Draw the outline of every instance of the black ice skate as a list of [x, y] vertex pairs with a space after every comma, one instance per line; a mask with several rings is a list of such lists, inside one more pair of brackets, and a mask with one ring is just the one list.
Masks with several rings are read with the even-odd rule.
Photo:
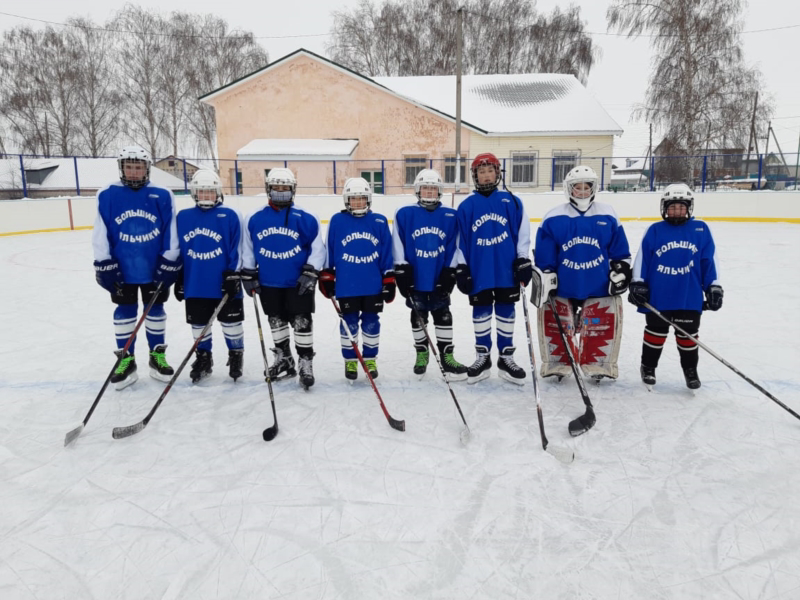
[[197, 349], [196, 352], [196, 359], [191, 366], [190, 376], [192, 383], [196, 383], [208, 377], [212, 374], [213, 360], [211, 352], [207, 350]]
[[158, 381], [169, 382], [174, 375], [174, 370], [167, 362], [165, 356], [166, 344], [158, 344], [151, 350], [149, 360], [150, 376]]
[[416, 361], [412, 371], [420, 377], [426, 373], [428, 364], [429, 363], [430, 353], [426, 345], [415, 345], [416, 355]]
[[655, 368], [652, 368], [641, 364], [640, 373], [642, 381], [650, 392], [652, 386], [656, 384]]
[[345, 359], [345, 375], [346, 379], [350, 381], [351, 384], [357, 379], [358, 375], [358, 361], [354, 359]]
[[243, 375], [243, 349], [229, 349], [229, 353], [227, 365], [229, 368], [229, 376], [235, 381]]
[[448, 345], [441, 349], [442, 363], [443, 369], [447, 377], [448, 381], [462, 381], [468, 378], [468, 368], [456, 360], [453, 355], [453, 345]]
[[689, 367], [684, 370], [684, 375], [687, 387], [693, 390], [697, 389], [701, 387], [701, 382], [696, 368]]
[[376, 379], [378, 377], [379, 373], [378, 374], [376, 359], [374, 358], [371, 358], [363, 360], [372, 379]]
[[487, 347], [479, 345], [475, 345], [476, 353], [477, 353], [475, 362], [469, 367], [467, 372], [469, 384], [473, 384], [489, 377], [491, 368], [491, 361], [489, 351]]
[[[115, 389], [121, 390], [134, 383], [138, 380], [137, 367], [134, 356], [129, 353], [125, 354], [111, 377], [110, 382], [115, 385]], [[122, 353], [122, 350], [118, 350], [114, 353], [118, 356]]]
[[274, 354], [274, 359], [273, 363], [269, 368], [269, 377], [273, 382], [296, 376], [297, 372], [295, 366], [295, 362], [289, 347], [289, 341], [287, 340], [271, 350]]
[[314, 385], [315, 381], [312, 362], [314, 355], [313, 353], [307, 356], [299, 356], [298, 359], [299, 381], [300, 384], [306, 391]]
[[514, 362], [513, 354], [516, 347], [510, 346], [503, 350], [501, 354], [498, 358], [497, 364], [499, 371], [499, 376], [505, 380], [518, 385], [524, 385], [526, 377], [526, 371]]

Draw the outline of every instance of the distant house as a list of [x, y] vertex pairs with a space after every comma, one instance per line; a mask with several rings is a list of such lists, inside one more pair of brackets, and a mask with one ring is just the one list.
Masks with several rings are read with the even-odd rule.
[[604, 187], [609, 191], [636, 191], [644, 188], [649, 190], [650, 182], [650, 168], [651, 160], [644, 158], [629, 158], [625, 159], [625, 166], [612, 165], [612, 175]]
[[[271, 168], [287, 166], [297, 174], [299, 190], [308, 193], [338, 192], [347, 177], [364, 176], [377, 192], [409, 193], [417, 173], [428, 166], [439, 170], [451, 190], [456, 177], [455, 76], [415, 77], [368, 77], [304, 49], [281, 58], [259, 70], [203, 96], [200, 100], [215, 107], [218, 153], [224, 166], [220, 174], [228, 187], [252, 194], [264, 191], [265, 176]], [[557, 74], [521, 74], [517, 75], [470, 75], [462, 78], [461, 182], [470, 175], [463, 162], [483, 152], [493, 152], [505, 163], [507, 184], [515, 190], [549, 189], [553, 180], [559, 187], [565, 174], [579, 163], [589, 164], [607, 181], [611, 174], [610, 163], [598, 157], [612, 155], [613, 136], [622, 134], [622, 129], [574, 76]]]
[[201, 166], [186, 159], [181, 159], [171, 155], [154, 162], [154, 166], [182, 180], [190, 181], [195, 173]]

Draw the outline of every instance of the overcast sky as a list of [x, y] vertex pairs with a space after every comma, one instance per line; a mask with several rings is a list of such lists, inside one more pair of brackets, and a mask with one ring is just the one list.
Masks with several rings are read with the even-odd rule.
[[[230, 25], [254, 32], [273, 61], [301, 47], [323, 54], [331, 22], [330, 14], [335, 9], [355, 6], [358, 0], [294, 0], [290, 2], [253, 2], [249, 0], [140, 0], [135, 4], [165, 13], [176, 10], [215, 14], [227, 20]], [[614, 142], [614, 156], [642, 156], [647, 149], [648, 124], [631, 122], [629, 118], [633, 105], [643, 101], [649, 75], [652, 53], [647, 39], [630, 40], [619, 36], [597, 35], [593, 38], [602, 51], [602, 57], [590, 74], [588, 88], [626, 132]], [[746, 59], [751, 64], [757, 64], [765, 75], [766, 91], [773, 96], [776, 108], [773, 126], [784, 153], [796, 153], [800, 134], [800, 80], [797, 67], [800, 53], [794, 41], [800, 34], [798, 27], [743, 35]], [[99, 23], [105, 22], [119, 5], [102, 0], [33, 0], [19, 3], [4, 2], [0, 11], [31, 18], [60, 22], [71, 16], [87, 16]], [[751, 3], [744, 11], [745, 31], [777, 28], [800, 24], [800, 4], [792, 0], [763, 0]], [[605, 15], [609, 2], [605, 0], [572, 0], [580, 7], [589, 32], [607, 32]], [[0, 32], [22, 24], [43, 28], [41, 23], [0, 14]], [[556, 0], [538, 0], [537, 6], [548, 13], [555, 5], [565, 6], [570, 3]]]

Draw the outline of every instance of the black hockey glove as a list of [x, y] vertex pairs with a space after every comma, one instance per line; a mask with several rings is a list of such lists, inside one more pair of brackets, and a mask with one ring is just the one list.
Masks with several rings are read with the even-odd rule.
[[712, 285], [705, 291], [706, 299], [704, 306], [704, 310], [717, 311], [722, 307], [724, 293], [722, 287], [718, 285]]
[[469, 266], [465, 264], [459, 264], [456, 268], [456, 280], [459, 291], [466, 295], [470, 295], [472, 288], [472, 278]]
[[435, 288], [434, 291], [449, 296], [452, 292], [456, 284], [456, 269], [451, 267], [444, 267], [441, 272], [439, 277], [435, 284]]
[[321, 292], [325, 298], [332, 298], [335, 294], [335, 269], [323, 269], [319, 275], [319, 287]]
[[523, 285], [527, 286], [531, 280], [533, 267], [530, 259], [526, 257], [518, 257], [513, 262], [512, 269], [513, 267], [513, 275], [516, 286]]
[[649, 285], [643, 281], [638, 281], [630, 283], [629, 288], [628, 302], [637, 306], [643, 306], [644, 303], [649, 303], [650, 299], [650, 292]]
[[102, 261], [94, 261], [94, 265], [97, 283], [103, 288], [112, 294], [120, 295], [122, 289], [123, 279], [122, 273], [118, 262], [113, 259], [109, 259]]
[[240, 273], [240, 277], [245, 293], [251, 297], [260, 293], [260, 286], [257, 269], [249, 269], [243, 268]]
[[229, 299], [237, 296], [241, 289], [241, 277], [239, 272], [232, 270], [227, 270], [223, 272], [222, 291], [223, 293], [228, 295]]
[[383, 275], [382, 286], [382, 297], [386, 303], [391, 303], [395, 299], [396, 293], [396, 283], [394, 271], [388, 271]]
[[306, 264], [302, 266], [302, 271], [296, 283], [296, 288], [298, 295], [305, 295], [313, 292], [319, 277], [319, 272], [310, 264]]
[[408, 298], [414, 289], [414, 282], [413, 265], [406, 263], [401, 264], [396, 264], [394, 270], [397, 288], [400, 293], [404, 298]]
[[185, 297], [185, 293], [183, 273], [183, 271], [175, 282], [173, 289], [174, 295], [177, 301], [183, 301]]
[[168, 260], [164, 256], [160, 256], [158, 260], [155, 272], [153, 276], [153, 282], [156, 284], [161, 283], [163, 288], [167, 288], [175, 282], [182, 268], [182, 264], [180, 259], [173, 261]]
[[612, 260], [610, 263], [609, 282], [609, 295], [619, 295], [624, 293], [627, 289], [632, 277], [632, 271], [629, 263], [622, 261], [616, 261]]

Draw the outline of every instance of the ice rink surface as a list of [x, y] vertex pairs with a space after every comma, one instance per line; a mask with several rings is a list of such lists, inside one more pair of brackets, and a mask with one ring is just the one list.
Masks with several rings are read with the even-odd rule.
[[[318, 384], [306, 393], [292, 380], [275, 384], [280, 434], [268, 444], [260, 436], [272, 420], [252, 304], [246, 300], [245, 377], [235, 384], [227, 377], [226, 353], [219, 325], [214, 326], [216, 366], [213, 377], [193, 387], [185, 371], [143, 433], [113, 441], [110, 430], [142, 420], [165, 385], [147, 377], [146, 339], [141, 334], [137, 350], [141, 380], [121, 392], [109, 388], [80, 438], [66, 449], [63, 436], [81, 422], [114, 362], [111, 302], [94, 281], [89, 231], [0, 237], [0, 332], [0, 597], [4, 599], [419, 599], [800, 599], [800, 422], [702, 350], [699, 371], [703, 384], [695, 396], [685, 388], [673, 336], [667, 343], [652, 394], [641, 385], [638, 372], [644, 318], [626, 301], [619, 381], [588, 385], [598, 424], [581, 438], [569, 438], [566, 423], [584, 412], [575, 381], [542, 382], [545, 424], [552, 444], [576, 450], [575, 462], [566, 467], [542, 451], [530, 378], [522, 388], [493, 377], [476, 385], [452, 384], [473, 433], [467, 446], [460, 443], [461, 420], [433, 362], [421, 382], [410, 372], [414, 361], [408, 310], [397, 300], [383, 314], [378, 386], [393, 417], [406, 419], [407, 432], [391, 430], [363, 373], [353, 387], [345, 383], [335, 314], [327, 300], [317, 293], [315, 370]], [[721, 312], [704, 314], [700, 334], [705, 344], [800, 413], [800, 225], [785, 224], [710, 223], [718, 245], [725, 299]], [[181, 305], [171, 298], [168, 304], [167, 357], [176, 368], [193, 341]], [[454, 292], [456, 357], [468, 364], [474, 359], [471, 313], [464, 296]], [[516, 359], [529, 372], [522, 308], [517, 306]], [[634, 253], [648, 223], [624, 223]]]

